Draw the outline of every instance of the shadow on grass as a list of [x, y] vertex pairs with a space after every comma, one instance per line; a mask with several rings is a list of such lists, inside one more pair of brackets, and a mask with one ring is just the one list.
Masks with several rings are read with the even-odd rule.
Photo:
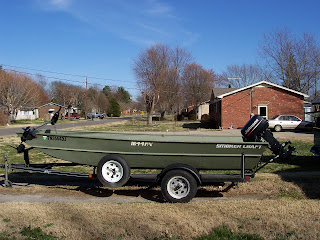
[[[308, 198], [313, 199], [320, 199], [320, 156], [301, 156], [297, 155], [290, 158], [291, 159], [283, 160], [278, 160], [273, 163], [279, 164], [279, 168], [283, 166], [284, 170], [280, 169], [272, 172], [279, 175], [283, 181], [291, 182], [298, 186], [304, 193]], [[293, 168], [286, 169], [285, 165], [291, 165], [295, 167]], [[270, 160], [271, 156], [264, 157], [264, 161]]]
[[201, 128], [202, 129], [218, 129], [216, 128], [211, 124], [207, 123], [203, 123], [199, 122], [200, 123], [194, 122], [190, 123], [186, 123], [182, 125], [183, 128], [191, 130], [196, 130]]
[[[101, 198], [108, 198], [115, 194], [119, 196], [134, 197], [141, 197], [147, 200], [160, 203], [164, 202], [160, 188], [155, 182], [151, 180], [141, 181], [141, 179], [130, 179], [125, 186], [114, 190], [103, 187], [101, 183], [97, 179], [66, 177], [33, 173], [14, 172], [9, 174], [9, 180], [16, 186], [24, 186], [37, 185], [72, 191], [81, 192], [94, 197]], [[223, 197], [222, 193], [231, 190], [227, 187], [222, 190], [210, 190], [203, 188], [198, 189], [196, 197], [207, 198], [216, 198]], [[0, 183], [4, 186], [4, 180]], [[127, 187], [132, 187], [131, 189]]]

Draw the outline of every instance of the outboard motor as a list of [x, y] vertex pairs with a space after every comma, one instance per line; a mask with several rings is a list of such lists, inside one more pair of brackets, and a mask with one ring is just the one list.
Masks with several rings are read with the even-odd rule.
[[256, 115], [252, 117], [242, 129], [241, 131], [243, 138], [244, 142], [261, 142], [262, 140], [263, 139], [269, 143], [269, 147], [272, 152], [276, 155], [283, 159], [289, 157], [294, 150], [295, 152], [295, 147], [288, 146], [288, 150], [284, 148], [289, 144], [292, 142], [287, 142], [283, 144], [282, 144], [276, 139], [274, 137], [272, 133], [268, 128], [269, 126], [268, 121], [259, 115]]

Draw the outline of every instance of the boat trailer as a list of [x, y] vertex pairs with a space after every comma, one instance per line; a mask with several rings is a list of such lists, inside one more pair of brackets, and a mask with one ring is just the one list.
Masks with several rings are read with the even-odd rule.
[[[131, 174], [130, 179], [132, 182], [139, 183], [146, 181], [155, 184], [159, 184], [162, 178], [165, 174], [171, 170], [176, 169], [185, 169], [189, 171], [192, 171], [199, 185], [223, 185], [227, 182], [229, 182], [233, 185], [240, 182], [249, 182], [251, 178], [254, 178], [256, 172], [268, 163], [272, 162], [274, 159], [270, 160], [254, 172], [247, 172], [245, 169], [245, 155], [244, 152], [238, 162], [241, 166], [241, 170], [239, 174], [230, 174], [214, 173], [200, 174], [196, 169], [192, 169], [190, 166], [181, 164], [172, 165], [164, 169], [158, 174]], [[9, 179], [9, 172], [14, 170], [32, 173], [36, 173], [69, 177], [83, 178], [96, 179], [97, 177], [96, 171], [96, 167], [93, 167], [93, 171], [91, 174], [87, 173], [72, 172], [55, 170], [51, 169], [54, 167], [58, 167], [77, 166], [82, 165], [75, 163], [58, 163], [36, 164], [29, 164], [29, 157], [26, 151], [24, 155], [25, 159], [25, 164], [15, 164], [9, 163], [7, 155], [4, 156], [4, 163], [1, 167], [5, 169], [5, 179], [4, 181], [5, 187], [12, 187], [12, 183]]]
[[[290, 142], [282, 144], [277, 141], [273, 136], [272, 132], [268, 128], [268, 121], [260, 116], [255, 114], [248, 122], [241, 131], [243, 137], [243, 142], [261, 142], [266, 141], [269, 145], [269, 149], [275, 154], [274, 158], [261, 165], [261, 156], [260, 162], [254, 169], [248, 170], [245, 169], [246, 163], [246, 154], [243, 152], [238, 155], [235, 160], [238, 165], [237, 169], [241, 170], [239, 174], [224, 174], [220, 173], [200, 174], [198, 170], [186, 164], [179, 163], [175, 163], [163, 168], [159, 174], [128, 174], [129, 180], [136, 182], [143, 182], [150, 181], [155, 185], [161, 185], [161, 191], [165, 199], [169, 202], [189, 202], [196, 194], [197, 186], [206, 185], [223, 185], [227, 182], [231, 182], [231, 187], [239, 182], [246, 182], [255, 176], [255, 173], [268, 164], [278, 158], [283, 159], [288, 158], [295, 149], [289, 145], [287, 150], [285, 148]], [[27, 148], [22, 143], [26, 141], [35, 138], [35, 130], [45, 125], [32, 129], [30, 127], [24, 128], [24, 132], [21, 138], [22, 142], [18, 147], [13, 147], [20, 153], [24, 153], [25, 164], [10, 164], [6, 155], [3, 167], [5, 170], [5, 186], [9, 187], [13, 185], [9, 180], [9, 170], [15, 170], [53, 175], [72, 177], [90, 178], [95, 179], [97, 177], [103, 185], [100, 179], [98, 170], [99, 166], [93, 166], [93, 174], [78, 173], [54, 170], [51, 168], [59, 166], [71, 166], [84, 165], [77, 163], [62, 163], [40, 164], [30, 164], [29, 159], [29, 152], [33, 147]], [[54, 126], [58, 118], [59, 110], [50, 121]], [[116, 170], [112, 168], [108, 169], [112, 176], [115, 175]], [[104, 164], [114, 164], [115, 160], [109, 160]], [[108, 185], [112, 187], [113, 184]]]

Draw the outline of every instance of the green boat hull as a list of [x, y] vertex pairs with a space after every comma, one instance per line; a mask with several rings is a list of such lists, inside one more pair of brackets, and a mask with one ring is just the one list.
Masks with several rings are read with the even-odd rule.
[[[264, 151], [268, 144], [264, 142], [243, 142], [242, 137], [227, 136], [219, 136], [152, 134], [123, 133], [107, 132], [87, 132], [43, 130], [37, 132], [37, 138], [27, 141], [29, 145], [48, 155], [71, 162], [93, 166], [97, 166], [100, 160], [105, 156], [111, 154], [119, 154], [126, 160], [131, 168], [163, 169], [173, 164], [186, 164], [198, 170], [237, 170], [241, 169], [241, 162], [242, 154], [245, 154], [245, 170], [251, 170], [256, 167]], [[22, 135], [23, 131], [17, 134]]]

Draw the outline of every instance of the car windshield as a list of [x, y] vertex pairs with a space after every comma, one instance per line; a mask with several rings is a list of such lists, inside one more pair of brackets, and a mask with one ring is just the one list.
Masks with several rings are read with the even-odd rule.
[[270, 119], [273, 120], [277, 118], [278, 117], [280, 116], [278, 115], [277, 115], [274, 117]]

